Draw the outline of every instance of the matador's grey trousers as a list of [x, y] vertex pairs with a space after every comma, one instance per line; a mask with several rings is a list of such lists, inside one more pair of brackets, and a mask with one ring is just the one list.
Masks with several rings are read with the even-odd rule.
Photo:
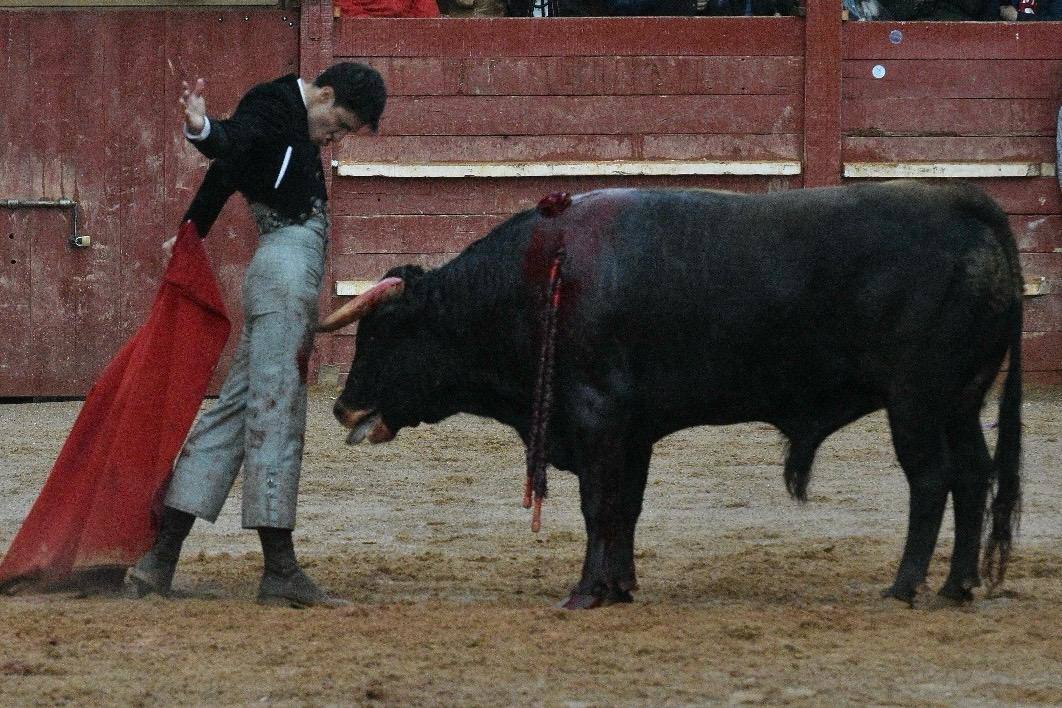
[[242, 464], [244, 468], [242, 522], [244, 528], [266, 527], [292, 529], [294, 525], [306, 419], [306, 370], [318, 317], [318, 295], [323, 274], [327, 224], [326, 216], [317, 216], [301, 225], [289, 225], [261, 235], [259, 245], [246, 273], [243, 288], [244, 327], [229, 371], [216, 404], [199, 418], [179, 456], [164, 504], [212, 522], [217, 519]]

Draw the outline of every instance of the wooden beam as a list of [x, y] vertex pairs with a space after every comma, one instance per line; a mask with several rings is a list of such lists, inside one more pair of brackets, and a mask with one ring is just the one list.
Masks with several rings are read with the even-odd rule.
[[1031, 177], [1054, 176], [1055, 166], [1049, 163], [1024, 162], [913, 162], [845, 162], [843, 175], [847, 178], [984, 178], [1007, 177]]
[[798, 175], [801, 171], [801, 164], [795, 161], [616, 161], [557, 162], [461, 163], [372, 163], [332, 161], [338, 176], [347, 177], [439, 178], [619, 176], [732, 175]]
[[374, 280], [337, 280], [335, 283], [335, 296], [353, 296], [361, 294], [365, 292], [379, 281]]
[[841, 57], [842, 35], [842, 17], [840, 3], [829, 0], [808, 0], [805, 27], [804, 135], [804, 187], [811, 187], [840, 184], [842, 142], [841, 128], [842, 64]]

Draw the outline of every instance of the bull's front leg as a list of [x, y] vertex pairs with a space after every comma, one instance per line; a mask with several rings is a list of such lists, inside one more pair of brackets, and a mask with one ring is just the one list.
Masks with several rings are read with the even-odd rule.
[[587, 609], [617, 602], [630, 602], [637, 585], [634, 561], [634, 545], [635, 527], [641, 511], [652, 445], [613, 439], [594, 446], [595, 452], [579, 470], [581, 504], [587, 535], [586, 553], [580, 580], [562, 606], [568, 609]]

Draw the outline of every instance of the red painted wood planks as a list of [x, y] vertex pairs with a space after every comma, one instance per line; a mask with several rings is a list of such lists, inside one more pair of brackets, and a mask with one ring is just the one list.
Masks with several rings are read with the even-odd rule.
[[878, 135], [1017, 136], [1054, 136], [1058, 101], [1043, 99], [966, 99], [922, 98], [915, 107], [909, 99], [895, 98], [878, 99], [850, 99], [843, 104], [842, 129], [846, 135], [874, 136]]
[[1062, 253], [1062, 215], [1058, 214], [1050, 215], [1016, 215], [1010, 217], [1010, 224], [1020, 251], [1030, 253]]
[[[423, 214], [460, 215], [511, 214], [534, 206], [544, 195], [557, 191], [580, 192], [617, 186], [638, 187], [722, 189], [745, 192], [779, 191], [800, 186], [800, 176], [772, 177], [685, 176], [681, 177], [637, 177], [625, 178], [603, 177], [472, 179], [420, 179], [340, 178], [336, 180], [332, 197], [333, 215], [380, 215]], [[337, 269], [337, 277], [346, 277]]]
[[1012, 215], [1055, 215], [1062, 214], [1062, 199], [1057, 180], [1053, 177], [1048, 178], [1029, 178], [1013, 179], [999, 178], [974, 180], [974, 183], [985, 191], [998, 202], [1005, 212]]
[[1023, 161], [1049, 163], [1055, 160], [1055, 146], [1053, 136], [974, 136], [952, 137], [864, 137], [848, 136], [843, 141], [844, 161], [901, 162]]
[[459, 252], [484, 235], [493, 227], [509, 218], [510, 214], [476, 214], [470, 215], [427, 214], [423, 215], [388, 215], [340, 216], [333, 220], [333, 254], [426, 254]]
[[1022, 349], [1022, 368], [1026, 371], [1055, 371], [1062, 370], [1062, 331], [1028, 331], [1023, 334]]
[[695, 18], [654, 17], [650, 18], [553, 18], [546, 21], [530, 18], [453, 19], [340, 19], [335, 22], [334, 56], [365, 57], [375, 56], [390, 57], [415, 56], [442, 57], [601, 56], [687, 55], [730, 56], [738, 55], [795, 56], [803, 54], [803, 22], [795, 17], [751, 17]]
[[788, 95], [765, 95], [761, 96], [557, 96], [547, 98], [520, 96], [494, 96], [398, 97], [389, 102], [388, 112], [380, 126], [385, 135], [591, 135], [646, 133], [709, 133], [744, 134], [799, 133], [802, 128], [802, 106], [799, 98]]
[[1055, 294], [1051, 294], [1034, 297], [1026, 298], [1024, 302], [1024, 308], [1023, 331], [1057, 331], [1062, 323], [1062, 292]]
[[[33, 385], [18, 395], [82, 395], [125, 338], [140, 322], [158, 287], [164, 263], [160, 242], [175, 233], [180, 217], [198, 186], [206, 162], [181, 137], [178, 98], [181, 80], [207, 77], [210, 112], [222, 116], [252, 84], [296, 69], [298, 31], [287, 24], [281, 11], [245, 8], [240, 10], [37, 10], [0, 12], [5, 42], [0, 74], [6, 89], [0, 101], [0, 115], [17, 117], [31, 105], [42, 120], [0, 122], [0, 184], [0, 198], [73, 198], [78, 204], [78, 230], [93, 239], [90, 249], [73, 249], [65, 242], [70, 231], [67, 211], [38, 209], [27, 235], [31, 244], [32, 361], [19, 366], [33, 369]], [[255, 243], [255, 230], [237, 196], [207, 242], [231, 311], [238, 315], [241, 274]], [[227, 60], [219, 63], [217, 48], [224, 47]], [[6, 315], [2, 315], [0, 327], [10, 326]], [[264, 41], [271, 51], [260, 52]]]
[[800, 93], [803, 89], [803, 60], [799, 57], [744, 56], [609, 56], [513, 57], [500, 56], [476, 58], [431, 57], [353, 57], [349, 59], [366, 63], [380, 71], [392, 96], [459, 95], [628, 95], [695, 94], [763, 94]]
[[[0, 337], [0, 396], [33, 395], [37, 377], [36, 355], [37, 339], [33, 336], [32, 303], [32, 243], [35, 236], [32, 222], [38, 215], [29, 210], [19, 210], [0, 207], [0, 321], [6, 334]], [[62, 211], [51, 215], [60, 220], [59, 229], [66, 225]]]
[[[845, 22], [843, 58], [880, 60], [888, 59], [1062, 59], [1062, 22], [982, 23], [959, 22]], [[897, 30], [903, 35], [898, 44], [890, 40], [890, 33]]]
[[[458, 253], [406, 254], [338, 254], [332, 254], [336, 280], [373, 280], [381, 278], [388, 270], [394, 267], [409, 264], [419, 265], [425, 268], [435, 268], [452, 259]], [[334, 285], [331, 291], [334, 293]]]
[[[901, 60], [897, 59], [877, 61], [869, 60], [847, 61], [843, 63], [844, 87], [844, 99], [873, 98], [1031, 98], [1056, 99], [1062, 92], [1062, 58], [1055, 60]], [[884, 69], [884, 75], [878, 80], [873, 73], [875, 66]]]
[[842, 172], [841, 161], [841, 44], [842, 24], [837, 5], [821, 1], [807, 3], [804, 105], [804, 133], [803, 186], [811, 187], [839, 184]]
[[536, 162], [612, 160], [685, 160], [800, 161], [802, 137], [798, 134], [736, 135], [695, 134], [499, 136], [355, 136], [344, 141], [333, 153], [340, 162], [446, 162], [457, 163], [480, 162]]

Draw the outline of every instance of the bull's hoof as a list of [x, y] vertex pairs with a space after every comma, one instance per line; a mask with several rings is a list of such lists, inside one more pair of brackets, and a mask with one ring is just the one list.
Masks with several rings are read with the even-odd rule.
[[590, 609], [601, 607], [606, 607], [613, 604], [633, 602], [633, 596], [629, 591], [618, 589], [610, 589], [603, 595], [577, 592], [573, 591], [568, 598], [557, 605], [558, 608], [571, 610]]
[[557, 608], [571, 610], [583, 610], [592, 609], [603, 606], [604, 601], [602, 597], [597, 595], [585, 594], [577, 593], [573, 592], [564, 600], [557, 605]]
[[[965, 605], [973, 602], [974, 597], [970, 587], [973, 587], [976, 583], [965, 583], [961, 584], [947, 580], [938, 592], [939, 597], [955, 605]], [[971, 585], [965, 588], [964, 585]]]
[[910, 583], [898, 581], [891, 586], [883, 590], [880, 595], [884, 598], [892, 598], [903, 602], [913, 609], [918, 601], [920, 595], [924, 596], [928, 591], [928, 586], [923, 582], [917, 583]]

